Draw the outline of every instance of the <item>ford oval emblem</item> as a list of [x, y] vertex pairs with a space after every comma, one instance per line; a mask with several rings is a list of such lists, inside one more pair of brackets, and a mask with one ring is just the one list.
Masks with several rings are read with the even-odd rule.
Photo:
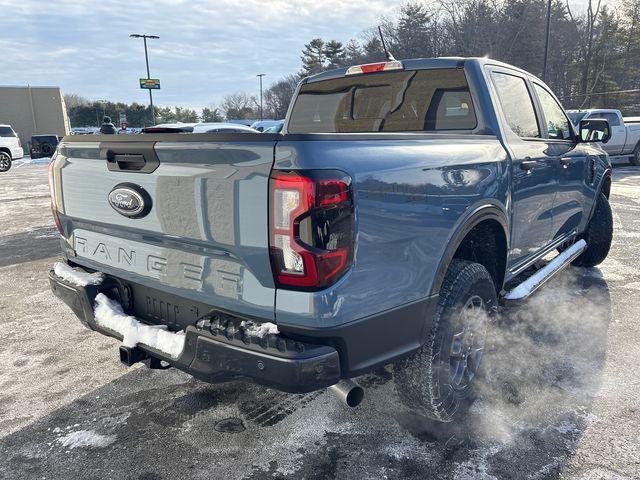
[[108, 199], [109, 203], [113, 209], [122, 215], [131, 218], [140, 218], [145, 216], [151, 209], [151, 199], [147, 192], [141, 187], [134, 184], [124, 183], [115, 186], [108, 195]]

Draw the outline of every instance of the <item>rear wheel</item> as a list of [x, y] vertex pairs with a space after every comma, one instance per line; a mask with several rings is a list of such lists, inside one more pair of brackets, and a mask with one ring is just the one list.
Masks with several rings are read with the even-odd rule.
[[4, 151], [0, 151], [0, 172], [5, 172], [7, 171], [11, 168], [12, 164], [11, 156], [6, 152]]
[[640, 166], [640, 142], [636, 147], [636, 148], [633, 155], [631, 156], [629, 160], [632, 165], [636, 166]]
[[609, 252], [612, 241], [613, 231], [613, 221], [611, 208], [607, 197], [600, 192], [593, 216], [583, 237], [587, 243], [587, 247], [585, 251], [573, 261], [573, 265], [585, 267], [593, 267], [603, 262], [606, 258]]
[[437, 310], [434, 316], [430, 333], [423, 347], [414, 355], [397, 363], [394, 369], [394, 379], [399, 396], [403, 403], [417, 413], [442, 422], [449, 422], [464, 415], [475, 398], [473, 386], [477, 380], [484, 351], [487, 327], [494, 314], [497, 303], [496, 290], [490, 274], [484, 266], [472, 262], [454, 259], [445, 277], [441, 291]]
[[42, 152], [44, 156], [49, 157], [53, 153], [54, 149], [52, 145], [48, 143], [43, 143], [41, 146], [41, 152]]

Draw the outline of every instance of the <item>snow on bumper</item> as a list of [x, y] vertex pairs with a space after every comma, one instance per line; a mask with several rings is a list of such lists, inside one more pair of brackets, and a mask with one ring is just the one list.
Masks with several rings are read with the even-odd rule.
[[54, 271], [56, 275], [76, 286], [83, 287], [90, 285], [97, 285], [101, 284], [104, 278], [103, 274], [98, 272], [94, 273], [89, 273], [78, 270], [62, 262], [56, 262], [54, 265]]
[[150, 356], [165, 361], [203, 381], [217, 383], [235, 380], [246, 380], [272, 388], [293, 393], [306, 393], [335, 384], [341, 377], [340, 357], [337, 350], [331, 346], [311, 343], [280, 335], [277, 326], [271, 323], [260, 323], [225, 314], [210, 318], [204, 318], [176, 333], [168, 331], [165, 326], [146, 324], [143, 320], [127, 314], [118, 300], [123, 281], [105, 274], [99, 284], [96, 277], [89, 277], [91, 284], [79, 286], [71, 280], [78, 280], [77, 274], [89, 275], [81, 268], [56, 268], [48, 272], [52, 292], [71, 308], [85, 326], [102, 334], [122, 339], [124, 347], [133, 348], [137, 345]]
[[167, 354], [174, 358], [178, 358], [184, 349], [185, 339], [185, 332], [169, 332], [163, 324], [159, 326], [143, 324], [134, 317], [125, 314], [118, 302], [110, 299], [100, 292], [95, 299], [95, 321], [100, 326], [118, 333], [123, 336], [123, 346], [133, 348], [139, 343]]

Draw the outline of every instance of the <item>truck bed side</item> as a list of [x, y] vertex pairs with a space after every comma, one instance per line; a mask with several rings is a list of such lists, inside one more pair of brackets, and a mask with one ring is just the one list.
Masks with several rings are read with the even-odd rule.
[[509, 181], [505, 150], [495, 136], [448, 134], [363, 135], [351, 134], [329, 135], [308, 134], [304, 135], [285, 135], [276, 148], [275, 169], [303, 169], [326, 168], [343, 170], [353, 178], [358, 236], [354, 265], [349, 274], [330, 289], [321, 292], [277, 291], [276, 316], [279, 324], [296, 324], [319, 328], [329, 327], [421, 302], [431, 296], [439, 263], [458, 226], [478, 207], [491, 204], [506, 212]]

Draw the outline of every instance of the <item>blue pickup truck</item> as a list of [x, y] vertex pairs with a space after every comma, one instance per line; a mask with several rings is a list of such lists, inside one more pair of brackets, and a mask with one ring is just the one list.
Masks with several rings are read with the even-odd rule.
[[[401, 400], [421, 414], [445, 422], [461, 417], [471, 402], [486, 340], [486, 327], [500, 303], [521, 301], [568, 264], [591, 267], [605, 260], [612, 240], [612, 216], [608, 201], [611, 185], [611, 165], [600, 144], [611, 136], [605, 119], [583, 120], [577, 132], [550, 89], [537, 78], [517, 68], [487, 59], [440, 58], [382, 62], [326, 72], [300, 81], [281, 134], [176, 133], [64, 138], [49, 166], [52, 206], [64, 257], [50, 272], [51, 288], [90, 329], [121, 339], [120, 359], [128, 365], [143, 361], [153, 368], [175, 367], [207, 382], [246, 380], [284, 391], [301, 393], [331, 387], [348, 405], [358, 404], [363, 390], [350, 379], [391, 363]], [[555, 258], [538, 270], [539, 260], [557, 251]]]

